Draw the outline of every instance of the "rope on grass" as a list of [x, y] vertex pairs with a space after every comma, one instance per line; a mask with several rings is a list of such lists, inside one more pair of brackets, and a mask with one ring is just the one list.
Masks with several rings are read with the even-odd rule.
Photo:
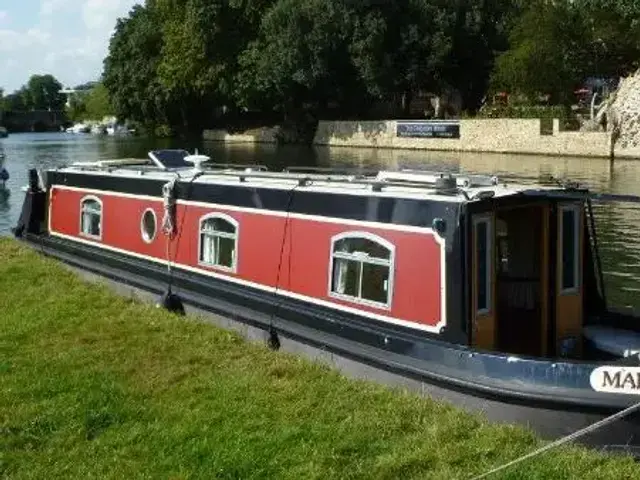
[[603, 419], [593, 424], [555, 441], [532, 452], [480, 475], [472, 478], [472, 480], [479, 480], [506, 469], [517, 464], [578, 438], [625, 417], [637, 411], [640, 411], [640, 402], [617, 413]]

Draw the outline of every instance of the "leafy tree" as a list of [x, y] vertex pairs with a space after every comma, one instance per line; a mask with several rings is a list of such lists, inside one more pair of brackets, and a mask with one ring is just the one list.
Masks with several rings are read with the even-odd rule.
[[441, 71], [443, 64], [451, 49], [450, 27], [453, 17], [449, 2], [434, 0], [409, 0], [403, 3], [368, 0], [362, 2], [354, 8], [353, 17], [354, 30], [350, 48], [353, 61], [365, 83], [369, 93], [380, 98], [393, 94], [404, 95], [404, 107], [408, 108], [412, 96], [422, 89], [436, 89], [442, 81]]
[[99, 120], [106, 116], [110, 116], [114, 114], [114, 110], [111, 103], [108, 90], [106, 88], [102, 83], [98, 83], [87, 93], [85, 100], [87, 118]]
[[511, 48], [497, 58], [495, 71], [492, 80], [493, 88], [503, 88], [513, 92], [520, 92], [533, 97], [542, 93], [550, 94], [552, 103], [568, 104], [574, 87], [580, 82], [584, 74], [583, 48], [584, 38], [584, 18], [576, 4], [567, 0], [552, 2], [544, 0], [536, 0], [531, 2], [522, 15], [517, 21], [509, 36]]
[[88, 90], [77, 92], [70, 97], [69, 102], [68, 114], [72, 121], [77, 121], [85, 119], [100, 120], [106, 116], [110, 116], [114, 114], [114, 110], [111, 104], [108, 91], [102, 83], [94, 83], [92, 87]]
[[66, 99], [65, 95], [60, 93], [63, 87], [61, 83], [50, 74], [44, 75], [35, 75], [31, 76], [27, 84], [24, 93], [26, 106], [31, 109], [38, 110], [63, 110], [66, 103]]
[[480, 106], [487, 90], [491, 74], [494, 68], [496, 52], [505, 52], [509, 46], [508, 36], [510, 28], [521, 13], [521, 0], [459, 0], [453, 4], [453, 19], [450, 34], [452, 45], [447, 58], [443, 63], [441, 77], [461, 92], [466, 109], [473, 111]]
[[209, 115], [215, 106], [229, 103], [231, 99], [233, 68], [237, 47], [235, 40], [234, 30], [237, 26], [234, 17], [234, 12], [227, 1], [211, 0], [184, 0], [180, 1], [158, 1], [156, 5], [158, 15], [163, 23], [164, 39], [158, 70], [158, 79], [168, 98], [170, 104], [179, 108], [179, 119], [184, 128], [194, 127], [198, 128]]
[[69, 104], [67, 108], [67, 114], [69, 119], [74, 122], [80, 121], [86, 117], [86, 92], [77, 92], [70, 95], [69, 100]]
[[576, 6], [584, 17], [584, 39], [583, 44], [585, 68], [589, 75], [604, 76], [625, 76], [639, 67], [640, 55], [640, 3], [636, 0], [575, 0]]
[[28, 109], [27, 92], [25, 87], [22, 88], [13, 93], [6, 96], [4, 100], [6, 112], [12, 112], [23, 111]]
[[151, 7], [136, 5], [126, 18], [119, 19], [109, 45], [109, 51], [104, 63], [103, 83], [109, 93], [117, 117], [132, 120], [151, 128], [158, 124], [167, 123], [166, 106], [166, 95], [158, 78], [157, 69], [163, 44], [163, 34]]
[[238, 97], [243, 105], [256, 108], [276, 107], [287, 112], [299, 111], [305, 103], [321, 106], [327, 105], [329, 101], [345, 99], [355, 76], [348, 52], [348, 41], [350, 29], [350, 14], [341, 1], [332, 0], [279, 0], [266, 14], [261, 23], [258, 39], [252, 43], [240, 58], [241, 72], [238, 77]]

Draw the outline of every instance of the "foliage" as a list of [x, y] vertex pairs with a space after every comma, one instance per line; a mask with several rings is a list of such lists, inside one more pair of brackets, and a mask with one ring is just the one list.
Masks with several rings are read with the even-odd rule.
[[68, 111], [69, 118], [73, 121], [79, 121], [88, 119], [93, 120], [101, 120], [106, 116], [110, 116], [114, 114], [114, 110], [109, 97], [109, 93], [106, 88], [102, 83], [95, 83], [90, 89], [77, 92], [70, 97]]
[[38, 110], [63, 110], [66, 102], [66, 96], [59, 91], [63, 88], [61, 83], [50, 74], [44, 75], [32, 75], [29, 80], [26, 86], [25, 97], [25, 103], [29, 109]]
[[134, 121], [151, 128], [157, 124], [166, 122], [167, 118], [165, 93], [162, 88], [157, 72], [163, 45], [163, 35], [153, 10], [144, 6], [135, 5], [127, 18], [118, 20], [110, 45], [108, 54], [104, 62], [103, 82], [109, 93], [113, 106], [118, 117]]
[[32, 75], [29, 79], [26, 85], [24, 85], [18, 90], [4, 97], [3, 101], [4, 109], [8, 112], [15, 112], [27, 110], [63, 110], [66, 103], [66, 95], [59, 93], [62, 89], [62, 85], [56, 78], [49, 74], [43, 75]]
[[450, 2], [434, 0], [409, 0], [405, 3], [366, 1], [359, 3], [352, 13], [353, 31], [350, 48], [352, 60], [364, 82], [369, 93], [378, 98], [398, 94], [409, 97], [423, 89], [438, 90], [443, 79], [441, 73], [447, 56], [450, 52], [452, 46], [448, 31], [453, 20]]
[[545, 0], [534, 0], [518, 20], [510, 35], [511, 49], [498, 57], [493, 82], [494, 87], [514, 92], [521, 92], [532, 97], [540, 93], [552, 95], [552, 103], [569, 103], [574, 87], [582, 80], [583, 70], [581, 48], [583, 27], [580, 12], [574, 3], [563, 0], [556, 2], [549, 2]]
[[[426, 478], [441, 479], [470, 478], [527, 453], [542, 444], [530, 431], [511, 426], [493, 424], [443, 403], [361, 381], [352, 381], [318, 364], [242, 341], [238, 336], [198, 321], [187, 321], [151, 306], [111, 294], [104, 285], [86, 283], [51, 259], [41, 257], [10, 239], [0, 239], [0, 370], [0, 475], [4, 478], [268, 478], [289, 479]], [[575, 478], [606, 479], [637, 478], [637, 464], [630, 458], [619, 458], [564, 445], [494, 478]]]
[[550, 93], [552, 103], [568, 105], [573, 99], [573, 90], [589, 76], [619, 75], [635, 67], [640, 55], [640, 3], [633, 0], [462, 0], [408, 0], [404, 2], [369, 0], [148, 0], [118, 21], [105, 63], [104, 81], [118, 116], [153, 126], [164, 125], [175, 131], [196, 132], [220, 118], [237, 118], [262, 112], [265, 118], [282, 111], [288, 119], [303, 118], [304, 109], [316, 117], [331, 106], [342, 117], [366, 116], [375, 101], [391, 101], [406, 108], [417, 94], [459, 91], [465, 110], [476, 112], [489, 90], [504, 89], [534, 97], [541, 93]]
[[572, 92], [589, 76], [616, 77], [628, 74], [637, 68], [640, 60], [640, 2], [632, 0], [562, 0], [551, 2], [544, 0], [534, 0], [518, 19], [510, 34], [510, 48], [498, 58], [496, 71], [493, 77], [493, 87], [520, 92], [533, 96], [540, 93], [550, 93], [554, 102], [567, 104], [574, 99]]
[[331, 99], [340, 98], [345, 87], [350, 83], [347, 79], [351, 71], [347, 50], [347, 41], [349, 30], [348, 10], [338, 0], [279, 0], [267, 13], [261, 23], [258, 37], [243, 54], [240, 60], [242, 70], [238, 78], [238, 93], [242, 104], [250, 106], [300, 109], [305, 102], [326, 104]]
[[478, 116], [482, 118], [543, 118], [547, 119], [560, 118], [564, 119], [567, 115], [567, 110], [561, 106], [536, 106], [526, 105], [522, 106], [504, 105], [498, 105], [490, 107], [485, 107], [478, 112]]

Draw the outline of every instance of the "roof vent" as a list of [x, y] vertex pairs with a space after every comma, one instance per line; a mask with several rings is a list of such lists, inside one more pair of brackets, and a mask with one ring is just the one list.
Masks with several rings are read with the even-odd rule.
[[435, 188], [438, 193], [446, 194], [455, 193], [457, 190], [457, 183], [456, 179], [449, 174], [441, 174], [435, 181]]

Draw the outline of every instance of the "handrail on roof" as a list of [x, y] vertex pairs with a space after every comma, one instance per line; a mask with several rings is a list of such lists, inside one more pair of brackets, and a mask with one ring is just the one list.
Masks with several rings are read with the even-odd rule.
[[224, 163], [212, 163], [207, 165], [207, 168], [205, 168], [205, 172], [209, 171], [213, 171], [217, 169], [230, 169], [256, 171], [268, 171], [268, 167], [264, 165], [260, 164], [246, 164]]

